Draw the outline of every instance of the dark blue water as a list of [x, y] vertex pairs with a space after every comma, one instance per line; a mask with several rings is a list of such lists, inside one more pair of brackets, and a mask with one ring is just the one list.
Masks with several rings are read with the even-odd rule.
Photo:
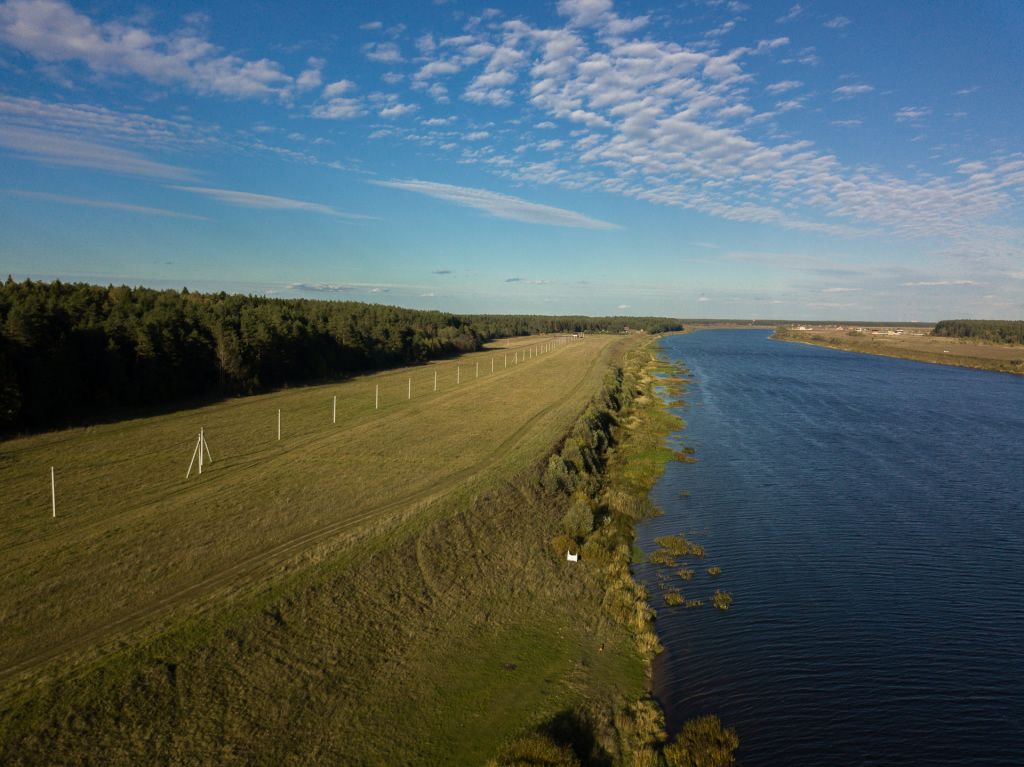
[[[692, 716], [714, 712], [739, 731], [741, 765], [1024, 765], [1024, 378], [769, 341], [767, 332], [724, 330], [670, 337], [663, 342], [666, 357], [686, 363], [694, 378], [679, 413], [688, 424], [673, 440], [696, 448], [697, 464], [672, 463], [651, 495], [666, 513], [638, 529], [638, 544], [651, 552], [656, 536], [683, 531], [709, 551], [691, 583], [672, 580], [688, 598], [707, 597], [718, 587], [733, 593], [735, 603], [729, 612], [663, 606], [654, 565], [641, 565], [637, 571], [651, 593], [664, 653], [656, 663], [656, 693], [666, 709], [670, 733]], [[709, 564], [721, 565], [723, 574], [713, 581], [703, 570]]]

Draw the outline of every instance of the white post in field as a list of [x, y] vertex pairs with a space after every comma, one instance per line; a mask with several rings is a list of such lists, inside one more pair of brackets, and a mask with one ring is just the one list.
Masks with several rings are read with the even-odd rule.
[[505, 354], [504, 357], [504, 368], [508, 369], [507, 368], [507, 354]]
[[52, 510], [52, 514], [53, 518], [56, 518], [56, 512], [55, 489], [55, 478], [54, 467], [51, 466], [51, 492]]
[[458, 385], [461, 381], [461, 370], [460, 366], [457, 366], [457, 383]]
[[479, 363], [477, 360], [476, 365], [475, 377], [478, 378], [479, 376]]
[[433, 389], [436, 393], [437, 389], [437, 372], [435, 369], [434, 374], [434, 385]]
[[495, 372], [494, 371], [494, 359], [492, 356], [491, 361], [491, 373]]
[[375, 410], [379, 409], [379, 385], [378, 383], [375, 387]]
[[411, 399], [411, 376], [408, 380], [408, 394], [407, 399]]
[[281, 411], [282, 410], [278, 409], [277, 428], [277, 438], [279, 442], [281, 438]]
[[198, 472], [201, 476], [204, 460], [204, 456], [205, 450], [203, 446], [204, 440], [204, 431], [202, 426], [199, 437], [199, 455]]
[[337, 396], [335, 395], [333, 396], [332, 419], [332, 423], [336, 424], [336, 412]]

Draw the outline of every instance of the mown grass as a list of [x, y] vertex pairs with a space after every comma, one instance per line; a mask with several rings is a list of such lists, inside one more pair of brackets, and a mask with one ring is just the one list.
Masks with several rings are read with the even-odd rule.
[[[14, 439], [0, 444], [4, 498], [0, 513], [0, 547], [5, 588], [0, 600], [0, 685], [7, 680], [6, 669], [32, 660], [56, 642], [90, 646], [186, 604], [190, 606], [327, 556], [349, 537], [385, 518], [428, 502], [495, 466], [506, 474], [523, 470], [550, 446], [599, 383], [607, 361], [598, 361], [609, 339], [594, 338], [504, 369], [504, 350], [322, 386], [283, 391], [156, 417]], [[214, 460], [200, 476], [184, 477], [200, 425], [204, 428]], [[50, 518], [49, 466], [56, 466], [57, 519]], [[474, 376], [456, 386], [457, 369], [474, 370]], [[277, 409], [282, 410], [282, 440], [276, 440]], [[501, 354], [495, 374], [489, 374], [489, 361]], [[381, 391], [381, 410], [374, 410], [375, 388]], [[475, 362], [487, 363], [479, 379], [475, 377]], [[414, 380], [414, 398], [407, 399], [409, 378]], [[337, 396], [337, 423], [332, 423], [332, 403]], [[433, 372], [438, 371], [439, 392], [433, 393]]]
[[[137, 764], [146, 762], [243, 764], [374, 763], [479, 763], [517, 732], [594, 700], [626, 705], [642, 695], [644, 664], [627, 629], [601, 611], [604, 584], [593, 568], [575, 566], [552, 554], [549, 543], [568, 507], [568, 499], [537, 485], [537, 462], [569, 428], [625, 343], [594, 337], [523, 364], [489, 384], [484, 374], [429, 401], [393, 404], [391, 414], [361, 412], [375, 380], [401, 390], [406, 371], [232, 402], [193, 412], [12, 441], [2, 448], [18, 458], [2, 470], [19, 503], [3, 506], [6, 528], [0, 546], [20, 559], [7, 571], [22, 573], [0, 603], [15, 630], [3, 636], [4, 662], [32, 655], [29, 635], [41, 646], [73, 639], [56, 659], [71, 674], [41, 675], [45, 659], [8, 683], [0, 719], [0, 762]], [[163, 454], [169, 445], [189, 447], [196, 421], [205, 425], [216, 462], [200, 481], [184, 486], [165, 476], [174, 463]], [[40, 516], [36, 469], [52, 460], [64, 466], [62, 485], [81, 489], [57, 524]], [[280, 406], [308, 429], [289, 445], [260, 444], [266, 425], [237, 427]], [[326, 393], [339, 392], [339, 427], [322, 423]], [[261, 557], [268, 543], [300, 539], [282, 558]], [[122, 471], [102, 482], [89, 469], [106, 468], [119, 455]], [[203, 566], [230, 575], [204, 590]], [[117, 608], [140, 617], [108, 631]], [[373, 456], [374, 471], [358, 469], [363, 451]]]

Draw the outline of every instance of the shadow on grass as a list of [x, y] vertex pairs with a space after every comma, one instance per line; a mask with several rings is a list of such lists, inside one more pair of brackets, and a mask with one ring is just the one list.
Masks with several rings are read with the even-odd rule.
[[567, 710], [558, 714], [542, 728], [542, 732], [557, 744], [570, 747], [583, 767], [612, 767], [613, 762], [610, 754], [598, 744], [592, 722], [575, 710]]

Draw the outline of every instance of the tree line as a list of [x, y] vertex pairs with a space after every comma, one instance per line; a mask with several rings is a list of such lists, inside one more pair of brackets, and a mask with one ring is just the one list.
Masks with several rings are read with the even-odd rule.
[[572, 315], [559, 316], [537, 315], [475, 315], [461, 315], [487, 339], [545, 333], [617, 333], [635, 331], [658, 333], [683, 330], [681, 321], [668, 318], [623, 316], [595, 317]]
[[499, 336], [561, 331], [617, 332], [628, 326], [653, 331], [672, 326], [672, 321], [655, 318], [572, 318], [464, 316], [373, 304], [252, 296], [59, 282], [15, 281], [9, 277], [0, 288], [0, 429], [5, 431], [52, 426], [98, 418], [121, 409], [167, 405], [192, 398], [254, 393], [272, 388], [412, 364], [479, 349], [485, 340]]
[[933, 336], [960, 338], [1007, 344], [1024, 344], [1024, 321], [994, 320], [973, 320], [957, 319], [955, 320], [943, 320], [936, 324], [932, 332]]

